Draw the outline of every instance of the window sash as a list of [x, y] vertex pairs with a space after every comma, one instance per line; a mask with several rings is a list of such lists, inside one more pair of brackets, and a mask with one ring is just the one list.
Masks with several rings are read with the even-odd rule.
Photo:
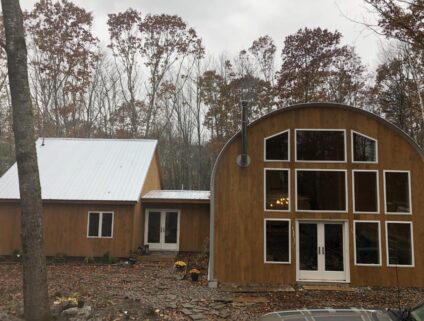
[[[354, 221], [354, 240], [355, 265], [366, 266], [381, 266], [381, 239], [380, 222], [378, 221]], [[358, 235], [360, 230], [359, 226], [361, 225], [376, 225], [377, 227], [377, 235], [375, 235], [375, 240], [371, 240], [370, 243], [374, 242], [372, 241], [377, 241], [376, 249], [377, 251], [377, 262], [371, 263], [373, 262], [359, 262], [360, 256], [359, 254], [358, 256], [358, 251], [364, 247], [358, 247]], [[375, 251], [375, 248], [371, 248], [368, 250]], [[364, 253], [365, 255], [369, 255], [369, 253]], [[366, 243], [366, 240], [363, 242]]]
[[[264, 222], [264, 261], [265, 263], [274, 264], [291, 264], [291, 224], [290, 219], [265, 219]], [[268, 252], [269, 254], [268, 247], [268, 223], [272, 224], [273, 222], [278, 223], [283, 223], [283, 222], [287, 223], [287, 235], [283, 235], [284, 239], [283, 241], [284, 243], [287, 239], [286, 249], [287, 255], [287, 260], [282, 261], [268, 260]]]
[[[87, 233], [87, 238], [113, 238], [114, 213], [115, 212], [88, 212]], [[92, 220], [93, 216], [97, 217], [96, 221]], [[92, 224], [95, 224], [94, 229]]]
[[[414, 254], [413, 231], [413, 227], [412, 222], [398, 221], [386, 221], [386, 244], [387, 262], [387, 266], [408, 267], [414, 267]], [[404, 226], [409, 225], [408, 233], [409, 231], [408, 239], [405, 239], [405, 233], [391, 235], [391, 230], [390, 226], [394, 226], [395, 225]], [[410, 262], [400, 264], [399, 262], [400, 254], [401, 256], [406, 253], [411, 257], [406, 259]], [[396, 245], [399, 245], [399, 241], [403, 243], [403, 245], [407, 244], [410, 247], [405, 249], [401, 249]], [[393, 263], [392, 259], [393, 258], [398, 261]], [[397, 248], [391, 248], [391, 245]]]
[[[412, 214], [412, 209], [411, 182], [410, 171], [385, 170], [384, 173], [384, 205], [386, 214]], [[402, 174], [406, 175], [406, 185], [402, 186], [406, 188], [406, 192], [404, 193], [405, 199], [402, 200], [398, 199], [393, 199], [394, 193], [392, 187], [388, 185], [395, 181], [395, 184], [399, 184], [400, 182], [399, 178], [395, 179], [388, 179], [388, 175], [389, 176], [393, 174]], [[398, 210], [401, 206], [399, 201], [406, 201], [404, 209]], [[394, 210], [394, 206], [396, 207]], [[390, 188], [390, 190], [387, 189]]]

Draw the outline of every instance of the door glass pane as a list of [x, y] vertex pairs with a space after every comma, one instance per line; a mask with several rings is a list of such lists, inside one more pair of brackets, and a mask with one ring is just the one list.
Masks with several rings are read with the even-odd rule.
[[149, 212], [148, 227], [148, 243], [160, 243], [160, 238], [161, 218], [161, 213], [159, 212]]
[[344, 271], [344, 267], [343, 238], [343, 226], [340, 224], [325, 224], [324, 228], [325, 234], [325, 244], [324, 248], [325, 260], [325, 271]]
[[165, 243], [177, 243], [177, 239], [178, 221], [178, 213], [176, 212], [166, 212], [165, 231]]
[[98, 213], [93, 213], [93, 212], [89, 214], [89, 230], [88, 235], [91, 237], [98, 237], [99, 229], [99, 218], [100, 214]]
[[299, 262], [300, 270], [314, 271], [318, 271], [317, 240], [317, 224], [310, 224], [301, 223], [299, 226]]
[[113, 214], [111, 213], [103, 213], [102, 216], [102, 237], [111, 237], [112, 235], [112, 226]]

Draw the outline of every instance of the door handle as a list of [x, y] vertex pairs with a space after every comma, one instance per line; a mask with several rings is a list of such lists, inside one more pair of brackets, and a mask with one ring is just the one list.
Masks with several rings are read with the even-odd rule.
[[318, 255], [322, 254], [321, 253], [319, 245], [318, 248]]
[[325, 255], [325, 247], [322, 247], [322, 254]]

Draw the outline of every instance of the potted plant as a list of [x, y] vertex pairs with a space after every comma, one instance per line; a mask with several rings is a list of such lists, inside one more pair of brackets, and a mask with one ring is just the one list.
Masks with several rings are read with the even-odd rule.
[[186, 267], [186, 263], [183, 261], [178, 261], [176, 262], [175, 262], [174, 266], [176, 270], [181, 272], [182, 270], [183, 272]]
[[190, 270], [189, 273], [191, 277], [192, 281], [198, 281], [199, 275], [200, 275], [200, 271], [198, 269], [194, 268]]

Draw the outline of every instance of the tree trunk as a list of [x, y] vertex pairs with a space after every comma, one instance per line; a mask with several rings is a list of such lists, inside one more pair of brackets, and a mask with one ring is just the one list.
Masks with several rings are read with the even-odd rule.
[[6, 38], [6, 47], [13, 114], [13, 127], [15, 138], [16, 156], [19, 180], [21, 213], [21, 233], [23, 256], [23, 284], [25, 321], [43, 321], [51, 319], [47, 286], [46, 260], [43, 247], [42, 210], [41, 193], [35, 144], [33, 113], [28, 80], [27, 59], [27, 53], [24, 35], [22, 12], [18, 0], [1, 0]]

